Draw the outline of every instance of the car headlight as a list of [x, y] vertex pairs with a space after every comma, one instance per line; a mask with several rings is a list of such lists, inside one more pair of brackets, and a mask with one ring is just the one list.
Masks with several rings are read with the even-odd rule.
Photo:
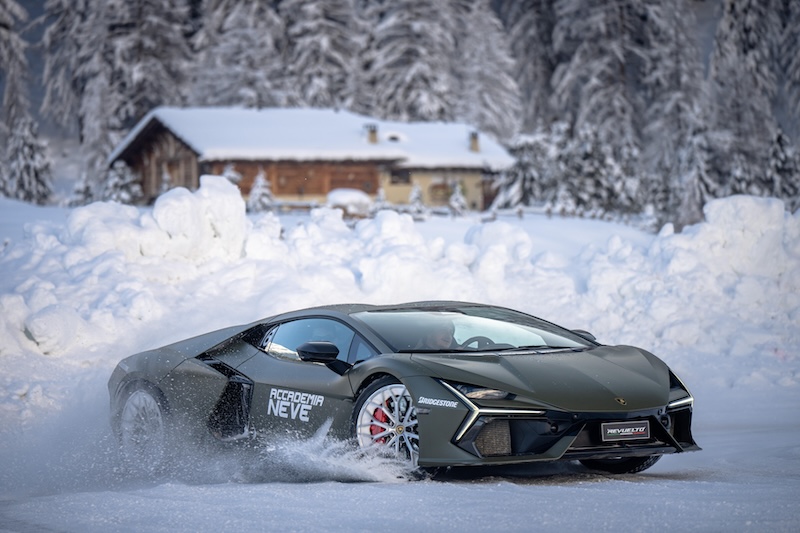
[[667, 406], [668, 409], [674, 409], [687, 406], [693, 406], [694, 399], [689, 390], [679, 377], [670, 371], [670, 400]]
[[670, 402], [667, 407], [669, 409], [675, 409], [681, 407], [689, 406], [693, 406], [693, 402], [694, 400], [692, 396], [688, 396], [681, 399]]
[[507, 392], [502, 390], [477, 386], [459, 383], [451, 383], [452, 386], [467, 398], [477, 400], [502, 400], [509, 399], [513, 396]]

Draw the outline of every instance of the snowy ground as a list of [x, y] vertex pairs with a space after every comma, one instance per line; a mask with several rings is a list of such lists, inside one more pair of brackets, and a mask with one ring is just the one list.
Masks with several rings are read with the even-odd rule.
[[[577, 531], [582, 530], [798, 531], [800, 520], [800, 214], [786, 215], [779, 201], [736, 197], [709, 204], [705, 222], [674, 235], [667, 227], [656, 237], [625, 226], [598, 221], [509, 215], [496, 220], [431, 218], [423, 223], [388, 211], [350, 227], [337, 211], [317, 210], [311, 216], [247, 217], [237, 191], [224, 182], [207, 178], [199, 192], [171, 191], [150, 211], [102, 203], [78, 209], [38, 208], [0, 199], [0, 531], [186, 531], [219, 530], [363, 531], [399, 527], [422, 531], [505, 530]], [[540, 465], [521, 470], [472, 470], [416, 482], [398, 465], [358, 460], [323, 436], [300, 445], [280, 446], [269, 455], [237, 454], [200, 458], [163, 479], [126, 479], [116, 468], [116, 452], [108, 430], [106, 380], [117, 361], [128, 354], [213, 329], [309, 305], [349, 301], [384, 303], [433, 298], [456, 299], [502, 304], [593, 333], [604, 343], [637, 344], [662, 356], [695, 393], [695, 438], [704, 451], [667, 457], [642, 475], [601, 476], [573, 464]]]

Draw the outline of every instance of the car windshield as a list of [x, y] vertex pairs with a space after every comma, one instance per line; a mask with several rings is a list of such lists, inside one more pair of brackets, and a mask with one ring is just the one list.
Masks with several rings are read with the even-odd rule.
[[568, 330], [526, 314], [503, 308], [471, 306], [441, 308], [376, 310], [359, 312], [351, 315], [363, 322], [385, 341], [394, 352], [511, 351], [521, 349], [584, 349], [593, 346], [591, 342]]

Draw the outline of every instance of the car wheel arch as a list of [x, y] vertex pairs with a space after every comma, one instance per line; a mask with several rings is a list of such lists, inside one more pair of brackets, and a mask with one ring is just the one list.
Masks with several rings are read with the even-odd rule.
[[363, 379], [357, 388], [355, 388], [354, 402], [358, 400], [359, 396], [373, 383], [383, 378], [387, 377], [393, 379], [399, 383], [403, 383], [401, 379], [388, 372], [377, 372], [370, 375]]

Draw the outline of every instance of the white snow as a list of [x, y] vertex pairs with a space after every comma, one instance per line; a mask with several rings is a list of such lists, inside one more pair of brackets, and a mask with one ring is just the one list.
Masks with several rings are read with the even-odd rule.
[[[413, 123], [386, 121], [342, 110], [303, 108], [260, 108], [204, 107], [190, 108], [158, 107], [147, 114], [108, 157], [113, 162], [147, 126], [156, 121], [166, 126], [198, 154], [200, 161], [229, 160], [398, 160], [398, 166], [418, 168], [470, 168], [500, 170], [512, 165], [514, 160], [499, 143], [487, 135], [480, 135], [478, 152], [470, 151], [470, 135], [475, 129], [467, 124], [436, 122]], [[377, 126], [378, 143], [368, 142], [367, 125]]]
[[[204, 177], [199, 191], [172, 190], [148, 210], [104, 202], [76, 209], [39, 208], [0, 198], [0, 531], [191, 531], [212, 530], [373, 531], [392, 524], [414, 531], [743, 530], [800, 531], [800, 263], [800, 213], [788, 215], [780, 201], [739, 196], [709, 203], [704, 222], [676, 234], [667, 226], [656, 236], [604, 221], [500, 213], [496, 221], [482, 222], [479, 217], [414, 219], [388, 210], [352, 225], [339, 210], [320, 208], [307, 215], [247, 215], [237, 188], [222, 178]], [[167, 478], [131, 480], [116, 470], [116, 451], [108, 427], [106, 382], [115, 364], [126, 355], [207, 331], [306, 306], [342, 302], [387, 303], [437, 298], [495, 303], [526, 311], [569, 327], [588, 329], [606, 344], [635, 344], [659, 354], [684, 380], [696, 396], [694, 430], [701, 452], [669, 456], [641, 475], [601, 476], [574, 464], [535, 465], [520, 470], [496, 469], [455, 475], [441, 480], [412, 481], [399, 464], [355, 457], [323, 435], [304, 443], [279, 443], [259, 455], [196, 456]]]
[[340, 208], [346, 215], [359, 216], [364, 216], [368, 215], [373, 205], [372, 200], [368, 194], [361, 190], [349, 188], [338, 188], [330, 191], [327, 196], [326, 202], [326, 206], [332, 208]]

